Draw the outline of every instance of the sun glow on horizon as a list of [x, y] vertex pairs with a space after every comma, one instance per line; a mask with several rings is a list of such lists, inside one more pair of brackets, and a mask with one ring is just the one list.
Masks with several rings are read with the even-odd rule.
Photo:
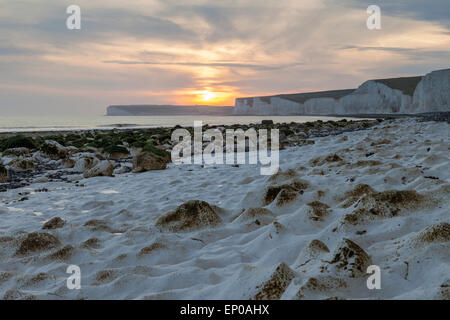
[[221, 89], [215, 88], [207, 87], [201, 90], [183, 90], [177, 93], [178, 99], [177, 103], [184, 104], [193, 105], [191, 104], [198, 105], [223, 106], [230, 105], [234, 105], [234, 101], [237, 93], [229, 88], [224, 89], [220, 88]]
[[200, 94], [199, 98], [204, 101], [207, 102], [214, 101], [212, 100], [217, 99], [218, 96], [217, 95], [215, 92], [210, 92], [212, 91], [205, 90], [204, 92]]

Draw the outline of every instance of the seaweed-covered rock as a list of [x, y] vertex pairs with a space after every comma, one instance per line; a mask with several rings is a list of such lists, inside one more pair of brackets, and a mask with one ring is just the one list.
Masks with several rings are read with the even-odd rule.
[[310, 278], [301, 286], [296, 295], [296, 299], [313, 299], [315, 300], [324, 298], [324, 296], [328, 295], [330, 290], [332, 291], [347, 287], [347, 283], [342, 279], [334, 277], [327, 275], [321, 275], [319, 276]]
[[160, 217], [156, 222], [156, 226], [169, 231], [176, 232], [192, 231], [208, 227], [212, 227], [216, 226], [222, 222], [222, 220], [207, 202], [194, 200], [195, 201], [189, 201], [183, 204], [174, 210], [167, 213]]
[[34, 170], [35, 168], [35, 163], [30, 159], [17, 158], [15, 159], [9, 163], [9, 167], [14, 170], [17, 171], [25, 171]]
[[144, 151], [135, 155], [133, 159], [133, 172], [143, 172], [153, 170], [163, 170], [167, 168], [167, 165], [170, 161], [170, 154], [159, 149], [160, 152], [155, 152], [145, 151], [145, 148]]
[[4, 166], [0, 164], [0, 183], [3, 183], [8, 181], [9, 179], [9, 175], [8, 171]]
[[113, 145], [109, 145], [104, 148], [103, 151], [104, 152], [108, 154], [110, 159], [116, 160], [121, 159], [127, 159], [130, 154], [129, 150], [124, 146], [120, 145], [116, 145], [112, 144]]
[[30, 154], [30, 150], [28, 148], [24, 147], [18, 147], [16, 148], [12, 148], [8, 149], [3, 152], [3, 155], [23, 156], [27, 156]]
[[66, 158], [61, 160], [61, 166], [64, 168], [69, 169], [74, 167], [76, 163], [76, 161], [74, 159], [70, 158]]
[[57, 160], [66, 158], [68, 154], [68, 150], [66, 148], [56, 141], [50, 140], [46, 140], [44, 144], [40, 147], [41, 152], [44, 156], [53, 160]]
[[75, 248], [74, 247], [70, 245], [67, 245], [60, 249], [59, 249], [55, 252], [49, 255], [47, 258], [53, 260], [66, 260], [71, 257], [75, 250]]
[[96, 165], [92, 168], [84, 172], [83, 177], [86, 178], [90, 178], [100, 176], [113, 176], [114, 166], [110, 161], [104, 160], [105, 161], [101, 161]]
[[4, 150], [15, 148], [22, 148], [35, 149], [36, 147], [34, 140], [21, 134], [7, 138], [4, 142], [3, 141], [1, 148]]
[[277, 205], [281, 206], [289, 203], [295, 201], [296, 197], [309, 187], [309, 183], [306, 181], [300, 179], [296, 179], [289, 184], [280, 185], [276, 186], [269, 186], [266, 190], [264, 197], [264, 205], [267, 205], [271, 203], [278, 197], [277, 201]]
[[371, 258], [364, 250], [351, 240], [344, 238], [339, 244], [336, 248], [333, 254], [333, 258], [330, 264], [335, 267], [338, 272], [341, 272], [352, 278], [362, 277], [366, 275], [367, 268], [372, 264]]
[[295, 277], [295, 273], [286, 263], [281, 263], [275, 270], [267, 281], [258, 287], [259, 291], [254, 297], [254, 300], [279, 300], [291, 282]]
[[420, 243], [446, 242], [450, 242], [450, 223], [442, 222], [443, 223], [436, 224], [429, 226], [422, 231], [415, 237], [417, 242]]
[[321, 221], [330, 214], [330, 207], [326, 204], [319, 201], [315, 201], [307, 204], [309, 208], [308, 209], [307, 214], [310, 219], [314, 221]]
[[75, 160], [75, 163], [73, 167], [74, 171], [79, 172], [84, 172], [90, 169], [99, 163], [100, 161], [98, 158], [92, 155], [93, 156], [83, 156]]
[[322, 157], [320, 157], [310, 160], [309, 164], [314, 167], [319, 166], [321, 166], [328, 163], [338, 163], [343, 161], [343, 160], [339, 155], [335, 154], [330, 154], [330, 155]]
[[40, 251], [48, 250], [57, 247], [61, 245], [61, 242], [54, 236], [48, 233], [34, 232], [27, 235], [26, 239], [22, 242], [19, 248], [16, 253], [18, 255], [23, 255]]
[[43, 225], [42, 229], [56, 229], [61, 228], [65, 225], [65, 221], [59, 217], [55, 217], [48, 221]]
[[344, 218], [344, 223], [355, 225], [374, 219], [387, 218], [391, 218], [400, 215], [407, 210], [416, 210], [425, 206], [427, 203], [433, 201], [425, 196], [420, 194], [413, 190], [387, 190], [389, 191], [377, 192], [370, 192], [362, 196], [355, 209], [351, 214], [347, 214]]

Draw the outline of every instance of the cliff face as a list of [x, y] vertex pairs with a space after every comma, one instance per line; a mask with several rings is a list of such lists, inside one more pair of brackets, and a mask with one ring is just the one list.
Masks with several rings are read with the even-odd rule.
[[253, 98], [246, 98], [236, 99], [236, 104], [234, 109], [234, 115], [295, 115], [299, 113], [298, 108], [298, 103], [289, 100], [276, 97], [257, 97]]
[[414, 93], [412, 109], [416, 112], [450, 111], [450, 69], [446, 69], [432, 72], [423, 77], [422, 81], [418, 85]]
[[433, 72], [423, 77], [412, 77], [372, 80], [366, 81], [357, 90], [343, 90], [287, 95], [281, 95], [270, 97], [245, 98], [237, 99], [234, 114], [239, 115], [307, 115], [356, 114], [387, 114], [404, 113], [408, 114], [438, 111], [450, 111], [450, 69]]

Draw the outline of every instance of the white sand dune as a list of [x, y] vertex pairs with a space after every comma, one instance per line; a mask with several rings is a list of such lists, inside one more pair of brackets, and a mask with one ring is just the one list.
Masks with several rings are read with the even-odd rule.
[[[314, 145], [287, 149], [280, 152], [281, 173], [271, 177], [260, 176], [257, 166], [205, 166], [171, 166], [168, 170], [85, 179], [79, 183], [39, 183], [0, 194], [0, 298], [27, 299], [178, 299], [319, 299], [335, 298], [356, 299], [450, 299], [450, 215], [449, 124], [408, 120], [393, 121], [385, 122], [372, 129], [316, 139]], [[205, 209], [189, 229], [174, 232], [165, 228], [169, 222], [156, 223], [158, 218], [190, 200], [202, 200], [210, 204], [213, 210]], [[34, 251], [23, 243], [31, 232], [45, 232], [55, 237], [47, 239], [47, 248]], [[381, 290], [368, 290], [366, 268], [370, 265], [379, 265], [382, 272]], [[81, 290], [68, 290], [66, 268], [73, 263], [81, 268]], [[43, 224], [57, 216], [66, 222], [61, 228], [42, 230]], [[34, 192], [46, 187], [49, 192]], [[176, 215], [172, 219], [183, 219]]]

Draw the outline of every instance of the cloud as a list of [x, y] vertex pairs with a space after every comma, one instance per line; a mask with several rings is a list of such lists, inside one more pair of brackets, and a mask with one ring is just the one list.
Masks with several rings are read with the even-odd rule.
[[162, 62], [140, 61], [114, 60], [108, 60], [102, 62], [109, 64], [135, 65], [152, 65], [169, 66], [173, 66], [208, 67], [234, 68], [240, 68], [256, 70], [280, 70], [297, 66], [302, 64], [300, 63], [296, 63], [284, 65], [263, 65], [243, 63], [223, 63], [217, 62], [213, 63], [185, 62]]
[[431, 1], [417, 0], [399, 0], [395, 1], [389, 0], [377, 0], [376, 2], [364, 0], [351, 0], [347, 2], [350, 7], [359, 6], [363, 6], [367, 7], [372, 4], [380, 6], [382, 14], [390, 16], [400, 17], [430, 21], [442, 24], [446, 27], [450, 27], [450, 19], [449, 4], [448, 0], [435, 0]]
[[82, 30], [67, 30], [65, 24], [67, 3], [57, 0], [13, 1], [0, 1], [2, 8], [0, 15], [0, 78], [2, 102], [0, 112], [27, 109], [26, 103], [33, 104], [32, 110], [59, 110], [103, 113], [107, 104], [160, 103], [191, 103], [192, 93], [207, 89], [230, 93], [228, 104], [233, 104], [232, 97], [289, 92], [355, 87], [366, 79], [421, 74], [448, 66], [450, 47], [450, 28], [448, 12], [448, 0], [435, 0], [432, 5], [416, 0], [379, 1], [382, 11], [382, 30], [370, 31], [366, 27], [368, 1], [356, 0], [331, 1], [327, 0], [238, 0], [234, 1], [176, 0], [121, 1], [117, 0], [77, 0], [82, 16]]

